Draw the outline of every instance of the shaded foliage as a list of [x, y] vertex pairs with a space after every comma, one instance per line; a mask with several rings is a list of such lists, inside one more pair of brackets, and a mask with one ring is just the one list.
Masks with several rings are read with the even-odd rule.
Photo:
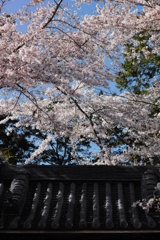
[[[30, 127], [24, 129], [22, 128], [15, 128], [16, 120], [9, 120], [8, 122], [0, 125], [0, 157], [1, 161], [4, 161], [9, 164], [24, 164], [25, 160], [30, 157], [32, 153], [36, 150], [40, 143], [46, 138], [47, 134], [43, 131], [35, 130]], [[54, 140], [50, 142], [49, 146], [31, 163], [34, 164], [56, 164], [60, 165], [73, 164], [78, 164], [82, 160], [84, 156], [90, 158], [91, 158], [91, 154], [90, 149], [91, 149], [90, 142], [82, 137], [81, 140], [76, 145], [75, 149], [73, 149], [69, 137], [58, 137]], [[0, 116], [0, 120], [4, 120], [5, 116]], [[11, 132], [7, 133], [9, 128], [13, 128]], [[76, 153], [73, 156], [73, 150]]]
[[[131, 43], [126, 44], [125, 46], [126, 50], [124, 54], [124, 58], [125, 60], [123, 64], [122, 63], [123, 71], [119, 72], [119, 76], [116, 80], [117, 86], [121, 91], [126, 90], [127, 90], [136, 94], [145, 94], [147, 93], [147, 89], [154, 84], [155, 79], [159, 78], [160, 72], [160, 55], [156, 53], [152, 53], [152, 45], [151, 45], [149, 40], [151, 36], [146, 32], [142, 32], [134, 36], [133, 39], [135, 40], [135, 44]], [[134, 52], [135, 56], [130, 59], [130, 58], [133, 54]], [[145, 50], [147, 49], [147, 53], [143, 50]]]
[[[5, 160], [8, 164], [13, 164], [24, 163], [24, 159], [30, 156], [31, 152], [35, 149], [34, 141], [30, 141], [29, 138], [31, 137], [31, 133], [29, 130], [24, 132], [23, 129], [19, 129], [15, 128], [11, 131], [13, 132], [8, 133], [8, 129], [13, 127], [16, 121], [14, 120], [9, 120], [8, 122], [4, 124], [0, 124], [0, 157]], [[0, 118], [0, 120], [2, 120], [6, 117], [1, 115]]]
[[[123, 69], [119, 74], [118, 78], [116, 79], [117, 87], [122, 91], [128, 90], [128, 91], [133, 93], [137, 95], [147, 95], [150, 87], [155, 87], [159, 84], [160, 78], [160, 55], [157, 53], [152, 53], [152, 47], [150, 44], [150, 36], [146, 30], [134, 36], [135, 43], [129, 43], [125, 45], [124, 62], [122, 65]], [[138, 163], [142, 162], [141, 149], [144, 148], [149, 148], [144, 139], [143, 140], [137, 137], [136, 132], [135, 133], [135, 137], [131, 138], [127, 138], [128, 132], [123, 133], [124, 128], [120, 128], [118, 140], [118, 144], [125, 144], [126, 148], [132, 148], [140, 154], [132, 153], [130, 155], [129, 163]], [[160, 112], [159, 102], [160, 100], [160, 96], [150, 103], [150, 114], [147, 115], [150, 118], [158, 117], [157, 116]], [[156, 156], [152, 158], [149, 157], [143, 160], [143, 164], [155, 164], [159, 163], [159, 158], [160, 157]], [[154, 135], [150, 129], [151, 133], [147, 136], [154, 139]], [[135, 57], [130, 58], [131, 55], [132, 57], [134, 52]], [[145, 50], [147, 49], [147, 55]], [[158, 130], [156, 134], [159, 134]]]

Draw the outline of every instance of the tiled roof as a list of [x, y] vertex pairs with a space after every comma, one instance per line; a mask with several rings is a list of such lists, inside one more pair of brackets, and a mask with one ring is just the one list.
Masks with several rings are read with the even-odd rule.
[[38, 166], [14, 167], [0, 166], [0, 234], [7, 233], [28, 233], [41, 231], [48, 233], [64, 234], [73, 233], [81, 234], [85, 233], [96, 234], [108, 234], [112, 237], [117, 233], [131, 234], [138, 233], [154, 233], [160, 234], [160, 225], [159, 220], [152, 215], [148, 214], [142, 209], [133, 204], [143, 198], [148, 199], [153, 196], [153, 192], [159, 179], [159, 170], [154, 168], [150, 170], [144, 167], [126, 168], [128, 167], [88, 166], [70, 166], [65, 167], [49, 166]]

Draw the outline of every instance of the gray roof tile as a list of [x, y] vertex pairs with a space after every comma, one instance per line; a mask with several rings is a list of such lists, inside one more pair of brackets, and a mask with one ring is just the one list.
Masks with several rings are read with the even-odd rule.
[[[53, 170], [53, 177], [50, 171], [47, 178], [47, 171], [45, 167], [38, 168], [35, 172], [36, 166], [26, 168], [14, 167], [8, 168], [4, 167], [4, 171], [0, 178], [0, 230], [18, 230], [23, 231], [28, 230], [71, 231], [92, 231], [96, 230], [101, 231], [137, 231], [159, 229], [160, 225], [159, 221], [134, 204], [137, 201], [145, 197], [146, 199], [153, 196], [153, 191], [160, 177], [156, 174], [157, 169], [146, 171], [146, 168], [135, 169], [133, 168], [123, 168], [115, 169], [111, 177], [109, 167], [105, 166], [101, 168], [96, 167], [87, 168], [87, 172], [85, 166], [78, 169], [82, 173], [78, 173], [77, 180], [75, 175], [71, 173], [78, 168], [70, 167], [68, 173], [66, 169], [62, 168], [60, 173], [60, 168], [50, 167], [49, 171]], [[85, 176], [82, 174], [84, 169]], [[102, 169], [101, 178], [99, 177]], [[97, 178], [96, 175], [96, 168], [97, 169]], [[127, 171], [128, 175], [124, 172]], [[105, 171], [108, 176], [105, 175]], [[35, 174], [33, 177], [33, 171]]]

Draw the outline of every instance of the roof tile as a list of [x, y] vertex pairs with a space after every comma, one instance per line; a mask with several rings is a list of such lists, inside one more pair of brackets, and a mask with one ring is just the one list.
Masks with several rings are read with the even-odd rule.
[[72, 230], [72, 231], [79, 230], [107, 230], [105, 231], [114, 230], [136, 230], [159, 229], [160, 223], [152, 216], [135, 205], [134, 203], [143, 197], [148, 198], [152, 195], [155, 187], [159, 179], [153, 170], [141, 174], [141, 178], [136, 178], [137, 180], [129, 178], [127, 179], [113, 177], [108, 179], [106, 177], [92, 179], [86, 175], [86, 178], [71, 179], [68, 175], [66, 179], [58, 177], [57, 179], [48, 178], [40, 177], [39, 172], [37, 179], [32, 178], [29, 171], [16, 171], [16, 175], [11, 179], [4, 178], [0, 180], [0, 228], [5, 230], [10, 229], [17, 229], [22, 231], [27, 230], [49, 230], [53, 231]]

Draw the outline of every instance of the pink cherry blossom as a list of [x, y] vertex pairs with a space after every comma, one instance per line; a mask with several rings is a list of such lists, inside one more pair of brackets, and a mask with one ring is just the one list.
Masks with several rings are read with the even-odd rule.
[[[15, 127], [30, 125], [36, 129], [47, 131], [49, 135], [54, 132], [55, 136], [70, 136], [73, 147], [82, 135], [97, 145], [100, 149], [98, 164], [117, 164], [128, 158], [131, 153], [141, 153], [142, 158], [160, 156], [160, 117], [159, 113], [152, 118], [149, 117], [154, 102], [159, 107], [159, 98], [160, 88], [159, 79], [155, 80], [155, 85], [150, 87], [147, 95], [138, 95], [126, 92], [118, 96], [111, 95], [113, 89], [109, 89], [109, 81], [115, 81], [118, 73], [122, 68], [122, 54], [125, 50], [125, 44], [134, 42], [133, 36], [146, 30], [151, 36], [149, 40], [152, 45], [152, 53], [160, 53], [160, 31], [159, 26], [160, 6], [158, 0], [130, 0], [126, 1], [120, 0], [106, 0], [104, 4], [98, 1], [93, 14], [81, 16], [75, 13], [75, 6], [70, 5], [70, 0], [67, 4], [62, 1], [45, 4], [37, 4], [43, 1], [33, 0], [30, 4], [16, 13], [8, 16], [3, 11], [4, 4], [1, 5], [0, 28], [0, 84], [1, 90], [0, 113], [7, 116], [0, 124], [12, 118], [20, 121]], [[146, 144], [140, 148], [130, 148], [119, 155], [112, 152], [112, 147], [107, 145], [104, 140], [110, 138], [110, 132], [117, 126], [123, 126], [124, 130], [128, 132], [130, 138], [136, 137]], [[45, 149], [50, 140], [49, 136], [26, 162], [28, 163]], [[24, 34], [17, 29], [16, 21], [27, 24], [27, 30]], [[74, 5], [91, 4], [90, 0], [77, 0]], [[101, 85], [108, 94], [99, 95], [96, 91]], [[137, 17], [139, 4], [144, 13]], [[129, 58], [138, 58], [138, 54], [134, 51]], [[146, 57], [149, 53], [147, 49], [143, 49]], [[34, 8], [30, 8], [31, 4], [35, 4]]]

